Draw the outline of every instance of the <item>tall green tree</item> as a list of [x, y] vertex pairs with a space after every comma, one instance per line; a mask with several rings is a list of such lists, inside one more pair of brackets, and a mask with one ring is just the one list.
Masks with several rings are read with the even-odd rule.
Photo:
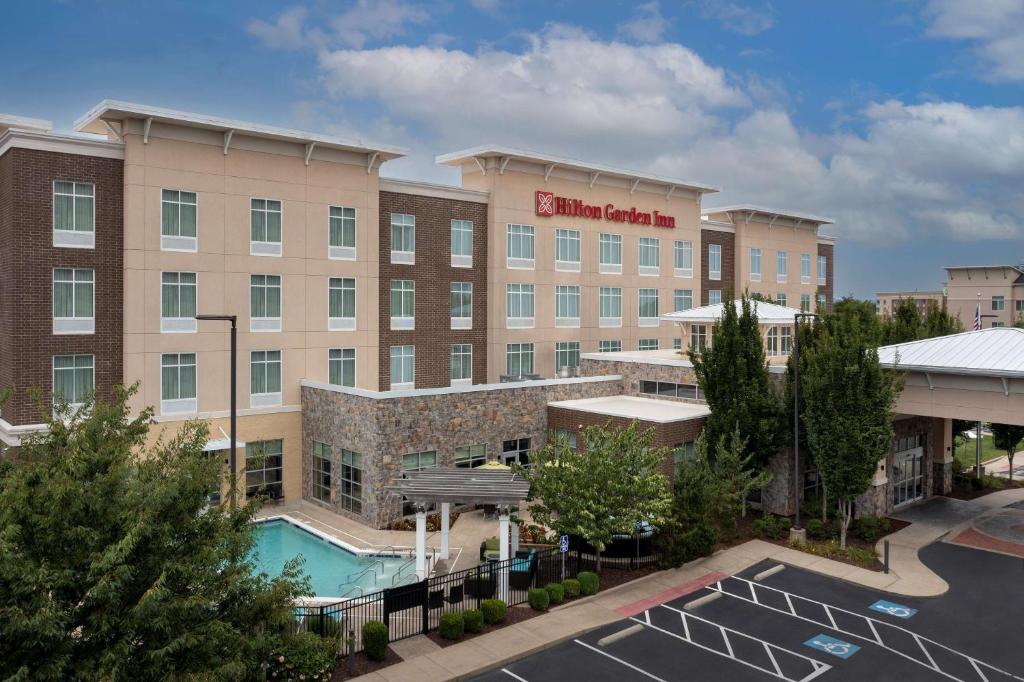
[[578, 535], [597, 549], [597, 567], [600, 571], [601, 553], [616, 534], [633, 535], [641, 521], [661, 527], [671, 506], [669, 482], [661, 470], [666, 460], [671, 461], [671, 451], [652, 446], [653, 430], [640, 431], [635, 420], [626, 429], [589, 427], [583, 431], [583, 448], [577, 449], [565, 439], [555, 439], [544, 447], [530, 453], [530, 467], [517, 469], [531, 484], [530, 514], [536, 522], [564, 533]]
[[251, 558], [254, 543], [253, 502], [229, 512], [207, 506], [207, 494], [219, 485], [222, 465], [203, 451], [208, 429], [202, 422], [187, 423], [172, 440], [147, 446], [151, 410], [130, 417], [127, 391], [119, 390], [111, 402], [97, 401], [74, 414], [61, 413], [42, 435], [28, 437], [20, 448], [17, 464], [0, 471], [0, 678], [12, 680], [254, 680], [280, 629], [291, 620], [292, 600], [310, 592], [294, 561], [279, 578], [256, 574]]
[[1013, 479], [1013, 463], [1016, 450], [1022, 440], [1024, 440], [1024, 426], [1016, 425], [992, 423], [990, 425], [993, 436], [993, 445], [1005, 451], [1007, 455], [1009, 466], [1009, 477], [1012, 482]]
[[693, 454], [680, 462], [674, 481], [671, 508], [658, 537], [663, 565], [667, 567], [676, 567], [693, 560], [711, 554], [718, 537], [714, 519], [715, 500], [718, 484], [708, 461], [707, 441], [703, 432], [695, 442]]
[[840, 544], [844, 547], [856, 497], [864, 493], [870, 485], [879, 461], [889, 452], [893, 435], [893, 409], [900, 387], [900, 378], [880, 366], [874, 342], [853, 318], [826, 318], [816, 331], [813, 342], [801, 351], [806, 360], [806, 370], [801, 373], [801, 389], [805, 398], [803, 417], [809, 448], [817, 463], [826, 493], [837, 504], [841, 526]]
[[714, 515], [721, 534], [728, 537], [734, 537], [737, 532], [738, 518], [746, 514], [746, 501], [751, 492], [763, 488], [771, 479], [771, 472], [751, 466], [752, 455], [747, 453], [746, 444], [737, 427], [728, 439], [723, 436], [716, 449], [716, 455], [712, 469], [716, 483], [716, 488], [713, 503]]
[[924, 337], [924, 324], [915, 301], [909, 298], [899, 299], [891, 319], [883, 320], [883, 341], [886, 345], [895, 344], [918, 340]]
[[711, 411], [705, 425], [707, 440], [713, 450], [708, 455], [714, 460], [714, 449], [723, 438], [730, 438], [737, 429], [746, 446], [752, 467], [763, 468], [777, 451], [780, 443], [781, 415], [780, 397], [770, 380], [765, 352], [755, 309], [756, 304], [746, 292], [740, 300], [739, 310], [728, 299], [723, 307], [722, 317], [714, 328], [711, 346], [702, 352], [688, 351], [695, 374]]
[[934, 301], [929, 301], [922, 323], [922, 338], [931, 338], [964, 332], [963, 324], [960, 319], [949, 314], [947, 307], [944, 301], [941, 305]]
[[881, 334], [880, 324], [875, 303], [855, 298], [848, 294], [834, 304], [831, 314], [841, 318], [856, 318], [861, 328], [868, 333], [876, 336]]

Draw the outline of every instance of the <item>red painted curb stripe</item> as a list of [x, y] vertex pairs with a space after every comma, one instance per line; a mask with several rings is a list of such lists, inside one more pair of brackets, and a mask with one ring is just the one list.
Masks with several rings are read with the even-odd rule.
[[615, 609], [616, 613], [625, 617], [631, 617], [641, 613], [653, 607], [699, 590], [718, 582], [728, 577], [725, 573], [711, 572], [700, 577], [645, 599]]

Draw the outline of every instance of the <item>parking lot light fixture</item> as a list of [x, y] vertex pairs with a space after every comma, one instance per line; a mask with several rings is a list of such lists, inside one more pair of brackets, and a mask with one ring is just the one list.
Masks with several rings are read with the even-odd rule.
[[218, 321], [225, 321], [230, 322], [230, 419], [229, 485], [230, 508], [234, 509], [237, 501], [236, 496], [237, 474], [236, 470], [237, 446], [237, 328], [237, 315], [224, 315], [196, 314], [195, 320]]

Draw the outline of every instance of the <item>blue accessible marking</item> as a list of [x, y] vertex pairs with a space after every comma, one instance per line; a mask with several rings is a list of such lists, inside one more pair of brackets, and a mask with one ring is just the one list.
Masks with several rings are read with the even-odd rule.
[[868, 608], [872, 610], [876, 611], [904, 619], [908, 619], [917, 613], [917, 609], [912, 608], [884, 600], [878, 600]]
[[824, 634], [820, 634], [803, 643], [808, 647], [836, 656], [842, 659], [847, 659], [859, 650], [859, 646], [840, 640]]

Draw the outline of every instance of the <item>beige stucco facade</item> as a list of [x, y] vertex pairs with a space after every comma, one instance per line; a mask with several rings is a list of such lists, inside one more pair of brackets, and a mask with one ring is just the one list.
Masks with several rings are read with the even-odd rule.
[[[982, 329], [998, 325], [1011, 326], [1024, 316], [1024, 269], [1020, 266], [947, 267], [947, 304], [950, 314], [960, 319], [966, 329], [972, 329], [979, 303], [982, 316]], [[1000, 296], [1003, 309], [998, 309]]]

